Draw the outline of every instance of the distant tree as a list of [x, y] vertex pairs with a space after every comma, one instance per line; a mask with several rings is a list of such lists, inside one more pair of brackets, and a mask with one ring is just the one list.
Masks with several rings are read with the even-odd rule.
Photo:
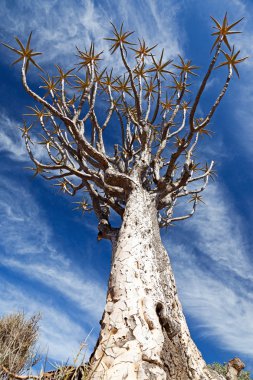
[[[165, 59], [164, 49], [158, 57], [152, 53], [157, 46], [148, 47], [144, 40], [139, 40], [135, 46], [131, 40], [132, 32], [123, 31], [123, 24], [118, 30], [113, 24], [113, 35], [106, 39], [111, 42], [111, 54], [117, 54], [116, 66], [122, 65], [122, 75], [114, 74], [112, 70], [101, 68], [102, 52], [96, 52], [93, 42], [85, 51], [77, 49], [79, 61], [76, 67], [66, 71], [56, 65], [57, 75], [51, 76], [44, 72], [35, 60], [39, 54], [31, 48], [31, 33], [25, 46], [17, 37], [18, 48], [3, 44], [19, 57], [14, 63], [22, 62], [22, 83], [27, 92], [37, 103], [26, 116], [33, 119], [21, 128], [28, 153], [34, 165], [34, 175], [56, 182], [56, 186], [64, 193], [73, 196], [85, 190], [86, 197], [76, 202], [78, 208], [84, 213], [93, 210], [98, 220], [98, 239], [109, 239], [112, 244], [112, 262], [105, 310], [102, 318], [100, 337], [90, 360], [92, 379], [169, 379], [174, 380], [197, 379], [214, 379], [191, 338], [178, 297], [173, 274], [167, 254], [160, 237], [160, 229], [169, 227], [172, 223], [190, 218], [202, 200], [201, 194], [214, 174], [214, 161], [203, 166], [194, 157], [199, 140], [212, 134], [207, 127], [226, 92], [234, 71], [239, 78], [237, 65], [247, 58], [239, 58], [239, 52], [227, 41], [231, 34], [239, 33], [233, 29], [241, 20], [229, 24], [226, 14], [221, 24], [213, 17], [215, 40], [212, 47], [213, 56], [202, 81], [191, 103], [189, 79], [196, 75], [197, 66], [179, 56], [179, 62], [173, 65], [171, 60]], [[216, 68], [226, 66], [228, 70], [222, 87], [207, 113], [201, 117], [198, 111], [200, 101], [207, 88], [207, 83]], [[32, 90], [26, 77], [32, 64], [41, 72], [41, 82], [37, 90]], [[36, 143], [44, 145], [47, 158], [40, 160], [36, 158]], [[187, 212], [180, 216], [175, 204], [186, 205]], [[111, 217], [117, 214], [121, 220], [118, 227], [112, 226]], [[38, 124], [41, 128], [40, 141], [32, 136], [38, 133]], [[220, 55], [224, 59], [217, 64]]]
[[9, 378], [8, 371], [18, 374], [33, 366], [39, 359], [36, 354], [35, 345], [37, 343], [40, 315], [34, 315], [28, 319], [23, 313], [15, 313], [0, 317], [0, 379]]

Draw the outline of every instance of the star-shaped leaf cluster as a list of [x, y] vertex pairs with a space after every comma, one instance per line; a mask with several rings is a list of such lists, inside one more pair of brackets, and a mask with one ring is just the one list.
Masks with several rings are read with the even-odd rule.
[[88, 200], [83, 199], [82, 201], [77, 202], [73, 202], [73, 203], [78, 205], [77, 207], [72, 210], [78, 210], [82, 211], [82, 215], [86, 212], [88, 212], [92, 210], [92, 209], [89, 205], [87, 201]]
[[28, 106], [26, 107], [30, 109], [34, 112], [32, 113], [28, 113], [23, 115], [26, 116], [38, 117], [36, 118], [41, 119], [44, 117], [47, 117], [51, 115], [48, 111], [45, 110], [45, 108], [39, 109], [41, 108], [38, 108], [35, 104], [35, 107]]
[[210, 169], [208, 164], [206, 163], [204, 167], [202, 168], [201, 169], [202, 172], [207, 173], [208, 171], [208, 175], [214, 182], [217, 176], [217, 172], [214, 168], [215, 165], [213, 166], [211, 170]]
[[112, 41], [113, 43], [113, 44], [110, 49], [111, 53], [113, 54], [120, 46], [126, 51], [125, 45], [135, 45], [127, 40], [128, 37], [134, 33], [135, 32], [123, 32], [123, 23], [122, 23], [119, 31], [118, 31], [113, 23], [111, 23], [113, 30], [114, 38], [105, 38], [105, 40]]
[[191, 60], [185, 61], [183, 59], [179, 54], [179, 58], [181, 62], [181, 65], [179, 65], [173, 64], [173, 66], [179, 69], [180, 69], [182, 74], [185, 73], [190, 74], [196, 76], [198, 75], [192, 71], [195, 70], [199, 68], [198, 66], [195, 66], [191, 64]]
[[163, 110], [169, 111], [169, 110], [173, 109], [173, 108], [175, 105], [172, 101], [171, 97], [169, 100], [168, 95], [166, 92], [166, 97], [164, 101], [161, 102], [161, 107], [162, 105]]
[[13, 65], [25, 59], [26, 59], [26, 63], [25, 70], [27, 72], [29, 65], [30, 61], [35, 67], [42, 71], [44, 70], [34, 61], [33, 57], [36, 56], [43, 54], [41, 53], [32, 51], [34, 50], [30, 48], [32, 33], [32, 31], [29, 36], [27, 41], [26, 46], [24, 46], [17, 36], [15, 39], [19, 46], [20, 50], [17, 49], [7, 44], [3, 43], [1, 44], [3, 45], [15, 53], [18, 54], [19, 58], [12, 63]]
[[38, 142], [37, 143], [37, 144], [46, 146], [47, 148], [51, 147], [55, 147], [55, 146], [52, 139], [44, 136], [45, 135], [40, 134], [40, 135], [42, 139], [42, 141]]
[[174, 85], [170, 86], [167, 86], [167, 87], [175, 90], [173, 94], [174, 97], [175, 95], [176, 94], [182, 92], [183, 88], [185, 92], [189, 92], [191, 91], [186, 88], [192, 85], [191, 84], [187, 84], [181, 80], [178, 80], [174, 77], [173, 76]]
[[145, 63], [143, 61], [142, 65], [138, 65], [133, 71], [136, 76], [136, 77], [140, 77], [145, 80], [146, 80], [146, 73], [148, 72], [148, 68], [147, 70]]
[[89, 86], [90, 85], [90, 81], [88, 77], [88, 76], [87, 74], [84, 80], [79, 77], [76, 75], [75, 74], [75, 79], [76, 85], [72, 87], [78, 91], [82, 92], [86, 90]]
[[221, 64], [216, 67], [217, 68], [227, 65], [232, 67], [235, 71], [239, 79], [239, 73], [236, 67], [236, 65], [246, 60], [249, 57], [240, 58], [242, 59], [237, 59], [238, 56], [240, 52], [240, 50], [235, 53], [234, 50], [234, 45], [231, 52], [231, 54], [229, 54], [225, 52], [222, 50], [222, 52], [224, 55], [226, 59], [226, 61], [221, 63]]
[[192, 108], [190, 106], [191, 101], [186, 102], [188, 101], [183, 101], [180, 105], [180, 109], [183, 110], [187, 111]]
[[190, 168], [190, 170], [194, 173], [198, 172], [196, 171], [201, 171], [201, 167], [200, 169], [199, 166], [201, 164], [194, 162], [192, 162]]
[[196, 204], [200, 202], [204, 204], [205, 204], [205, 203], [202, 198], [202, 196], [196, 193], [195, 194], [194, 193], [189, 201], [190, 202], [188, 203], [193, 202]]
[[44, 96], [46, 97], [48, 94], [52, 93], [50, 94], [58, 93], [56, 92], [60, 90], [57, 87], [57, 83], [59, 82], [54, 80], [56, 79], [50, 77], [50, 76], [48, 73], [46, 78], [40, 75], [41, 78], [44, 83], [44, 85], [39, 87], [42, 88], [43, 88], [48, 91], [46, 93]]
[[28, 137], [30, 140], [29, 133], [30, 129], [32, 128], [33, 124], [32, 124], [28, 127], [25, 121], [24, 124], [23, 128], [19, 127], [20, 131], [21, 129], [22, 134], [22, 138], [24, 137]]
[[157, 89], [158, 85], [156, 84], [154, 79], [152, 77], [149, 82], [146, 82], [146, 85], [144, 89], [145, 93], [144, 99], [147, 99], [150, 95], [153, 100], [154, 98], [154, 94], [158, 92]]
[[57, 184], [54, 184], [54, 186], [58, 186], [61, 192], [62, 191], [64, 193], [68, 192], [69, 191], [68, 187], [68, 183], [65, 179], [61, 181], [60, 182], [59, 180]]
[[39, 164], [35, 164], [35, 168], [33, 167], [27, 167], [27, 169], [29, 169], [33, 171], [34, 171], [34, 173], [33, 177], [37, 177], [36, 176], [45, 172], [44, 168], [40, 165]]
[[68, 84], [70, 85], [70, 83], [68, 79], [72, 77], [74, 77], [74, 75], [70, 73], [72, 72], [76, 69], [73, 68], [71, 69], [66, 72], [65, 73], [59, 65], [55, 65], [59, 73], [60, 74], [54, 77], [57, 78], [57, 82], [55, 83], [61, 82], [63, 80]]
[[129, 86], [129, 77], [126, 77], [125, 75], [121, 78], [117, 78], [115, 82], [116, 82], [116, 85], [113, 85], [113, 89], [118, 92], [123, 93], [127, 93], [128, 95], [132, 96], [131, 91], [131, 86]]
[[[104, 70], [102, 74], [97, 80], [99, 84], [102, 88], [102, 90], [106, 92], [108, 91], [108, 87], [113, 88], [113, 86], [117, 79], [113, 77], [113, 70], [112, 68], [110, 72], [109, 72]], [[104, 72], [105, 71], [105, 75], [103, 77]]]
[[164, 50], [164, 48], [158, 61], [156, 60], [155, 59], [153, 55], [151, 55], [153, 63], [153, 67], [148, 70], [148, 72], [154, 72], [155, 74], [155, 78], [157, 78], [161, 76], [165, 79], [164, 74], [168, 73], [166, 74], [174, 75], [174, 73], [173, 72], [166, 69], [166, 68], [169, 64], [173, 62], [173, 60], [170, 60], [163, 62]]
[[90, 48], [89, 50], [82, 51], [77, 48], [78, 54], [78, 56], [81, 60], [82, 61], [78, 63], [79, 67], [80, 65], [79, 70], [83, 67], [86, 67], [92, 64], [94, 64], [95, 67], [97, 67], [97, 63], [102, 59], [100, 57], [103, 52], [102, 50], [100, 53], [95, 53], [95, 50], [94, 43], [91, 43]]
[[144, 61], [145, 57], [150, 56], [151, 56], [150, 52], [157, 46], [157, 44], [153, 46], [150, 49], [147, 45], [146, 47], [146, 43], [143, 38], [142, 42], [139, 38], [139, 47], [137, 49], [131, 48], [136, 54], [135, 57], [138, 59], [142, 59], [140, 60]]
[[221, 24], [214, 18], [211, 15], [211, 18], [215, 24], [215, 26], [213, 28], [217, 30], [216, 32], [212, 33], [213, 36], [217, 36], [216, 40], [215, 40], [211, 50], [212, 51], [214, 47], [218, 44], [221, 39], [222, 37], [222, 39], [230, 51], [231, 49], [227, 37], [229, 35], [241, 33], [240, 31], [232, 31], [232, 30], [237, 24], [241, 22], [243, 18], [242, 18], [235, 22], [229, 25], [228, 23], [227, 14], [228, 13], [226, 13], [223, 20]]

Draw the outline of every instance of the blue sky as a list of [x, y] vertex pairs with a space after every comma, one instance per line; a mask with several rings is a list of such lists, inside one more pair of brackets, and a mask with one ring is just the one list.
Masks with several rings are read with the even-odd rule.
[[[6, 49], [1, 48], [0, 156], [1, 160], [0, 189], [0, 315], [23, 309], [29, 314], [40, 311], [42, 315], [40, 345], [42, 352], [49, 351], [50, 359], [63, 361], [73, 358], [81, 341], [92, 331], [88, 341], [90, 352], [96, 340], [99, 320], [103, 310], [110, 263], [110, 245], [106, 242], [97, 242], [96, 219], [91, 215], [83, 216], [74, 211], [73, 199], [60, 193], [49, 183], [31, 175], [25, 168], [30, 165], [17, 127], [22, 125], [22, 115], [31, 101], [24, 93], [20, 81], [18, 66], [10, 67], [13, 57]], [[253, 275], [252, 238], [253, 211], [251, 191], [253, 179], [252, 168], [253, 125], [252, 118], [253, 90], [252, 57], [239, 67], [241, 79], [233, 78], [231, 86], [210, 127], [215, 133], [213, 138], [201, 144], [199, 155], [207, 160], [215, 159], [218, 177], [215, 183], [211, 183], [205, 193], [205, 203], [191, 220], [178, 224], [162, 233], [164, 243], [171, 257], [182, 302], [192, 335], [207, 362], [224, 362], [237, 355], [246, 362], [249, 369], [253, 369]], [[32, 29], [34, 50], [45, 52], [38, 62], [49, 71], [54, 63], [64, 65], [68, 70], [75, 61], [75, 46], [82, 48], [95, 39], [100, 50], [106, 49], [106, 43], [102, 38], [110, 34], [110, 20], [119, 25], [123, 20], [126, 28], [135, 31], [137, 36], [146, 38], [149, 46], [156, 43], [165, 48], [167, 57], [176, 58], [179, 53], [201, 68], [199, 82], [210, 57], [210, 48], [212, 44], [210, 14], [221, 21], [227, 10], [230, 23], [245, 16], [240, 26], [244, 33], [232, 39], [243, 56], [251, 54], [253, 43], [253, 2], [241, 0], [158, 0], [128, 0], [109, 0], [105, 1], [79, 0], [10, 1], [1, 0], [0, 40], [13, 45], [13, 36], [17, 35], [24, 41]], [[218, 93], [225, 69], [218, 72], [208, 85], [208, 92], [200, 105], [204, 112]], [[104, 52], [108, 65], [115, 63], [109, 53]], [[32, 72], [30, 81], [36, 83], [36, 75]]]

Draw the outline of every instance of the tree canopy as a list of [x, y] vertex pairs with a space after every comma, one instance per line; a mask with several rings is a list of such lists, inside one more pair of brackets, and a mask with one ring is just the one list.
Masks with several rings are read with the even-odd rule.
[[[164, 50], [156, 55], [157, 46], [148, 46], [144, 39], [139, 39], [136, 44], [132, 39], [133, 32], [124, 31], [123, 23], [118, 30], [112, 23], [112, 36], [105, 39], [111, 43], [110, 51], [117, 56], [117, 67], [121, 63], [122, 67], [121, 72], [103, 67], [103, 51], [97, 52], [93, 43], [85, 50], [77, 49], [78, 62], [74, 68], [65, 70], [56, 64], [56, 74], [49, 76], [35, 60], [42, 53], [36, 52], [31, 48], [31, 32], [25, 45], [16, 36], [17, 48], [3, 44], [19, 57], [13, 63], [22, 62], [22, 82], [27, 92], [37, 103], [25, 115], [24, 125], [21, 129], [28, 153], [35, 166], [31, 168], [35, 176], [40, 175], [45, 179], [55, 181], [55, 185], [63, 192], [72, 196], [84, 189], [86, 195], [77, 204], [76, 209], [80, 209], [83, 213], [94, 210], [98, 218], [102, 237], [107, 237], [111, 209], [122, 218], [128, 194], [134, 184], [137, 171], [146, 190], [157, 195], [157, 205], [160, 227], [169, 226], [172, 222], [186, 219], [192, 216], [196, 209], [198, 203], [203, 202], [201, 194], [206, 187], [209, 179], [215, 177], [214, 162], [200, 163], [194, 154], [199, 140], [213, 134], [207, 127], [227, 90], [234, 71], [239, 76], [237, 65], [247, 59], [238, 57], [240, 52], [231, 47], [229, 37], [240, 32], [233, 30], [242, 19], [229, 25], [226, 13], [221, 23], [212, 17], [215, 30], [212, 34], [215, 38], [212, 48], [213, 56], [205, 75], [194, 97], [191, 93], [191, 80], [197, 76], [197, 66], [180, 56], [176, 63], [167, 58]], [[227, 66], [228, 70], [224, 83], [208, 112], [200, 117], [199, 103], [211, 75], [221, 66]], [[27, 76], [31, 64], [40, 71], [40, 85], [35, 92], [28, 83]], [[174, 206], [179, 201], [186, 205], [186, 214], [176, 215]], [[45, 149], [43, 159], [36, 158], [36, 144], [42, 145]], [[225, 61], [219, 62], [219, 55], [224, 56]], [[106, 108], [101, 105], [101, 99], [106, 104]], [[188, 204], [192, 204], [191, 211]]]

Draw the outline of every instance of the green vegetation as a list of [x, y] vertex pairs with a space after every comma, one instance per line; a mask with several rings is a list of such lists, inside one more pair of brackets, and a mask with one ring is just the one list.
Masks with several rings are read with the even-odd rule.
[[[208, 366], [208, 367], [214, 370], [218, 373], [224, 376], [225, 378], [227, 370], [227, 365], [226, 363], [222, 364], [218, 363], [214, 363], [209, 365]], [[252, 378], [250, 376], [250, 372], [248, 371], [242, 370], [240, 375], [238, 379], [239, 380], [252, 380]]]

